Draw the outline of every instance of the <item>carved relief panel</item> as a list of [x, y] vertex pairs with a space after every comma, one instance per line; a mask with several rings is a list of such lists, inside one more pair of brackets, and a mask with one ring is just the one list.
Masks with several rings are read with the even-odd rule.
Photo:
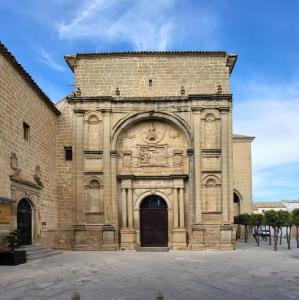
[[219, 149], [220, 147], [220, 128], [221, 122], [220, 124], [221, 118], [220, 120], [219, 112], [212, 110], [210, 110], [203, 113], [202, 126], [202, 148], [205, 149]]
[[124, 174], [129, 171], [136, 175], [153, 174], [160, 174], [167, 175], [174, 172], [187, 173], [188, 164], [187, 161], [187, 141], [182, 131], [171, 124], [158, 120], [148, 120], [137, 123], [124, 131], [118, 142], [119, 159], [118, 168], [120, 174]]

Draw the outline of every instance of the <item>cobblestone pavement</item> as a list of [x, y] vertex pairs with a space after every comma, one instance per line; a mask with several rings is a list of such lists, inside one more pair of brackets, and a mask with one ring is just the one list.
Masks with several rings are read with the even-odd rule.
[[79, 292], [82, 300], [87, 300], [99, 299], [108, 300], [131, 299], [154, 300], [160, 292], [166, 300], [185, 299], [241, 300], [254, 299], [299, 299], [299, 250], [294, 245], [292, 250], [287, 250], [285, 245], [280, 246], [279, 251], [275, 252], [265, 244], [259, 248], [251, 241], [248, 245], [239, 244], [238, 250], [225, 252], [211, 251], [196, 252], [192, 251], [148, 252], [123, 251], [115, 252], [76, 252], [66, 251], [60, 255], [32, 262], [14, 267], [0, 266], [0, 300], [19, 299], [26, 300], [47, 299], [69, 300], [73, 292]]

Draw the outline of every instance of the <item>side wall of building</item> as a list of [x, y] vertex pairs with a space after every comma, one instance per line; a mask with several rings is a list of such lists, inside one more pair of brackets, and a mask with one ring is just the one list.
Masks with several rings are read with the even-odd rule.
[[251, 155], [251, 143], [254, 138], [246, 137], [235, 137], [233, 140], [233, 170], [234, 192], [238, 195], [240, 202], [240, 206], [239, 213], [252, 213], [252, 178]]
[[[19, 200], [26, 198], [30, 200], [31, 205], [33, 212], [33, 240], [47, 243], [47, 231], [56, 228], [58, 219], [57, 210], [57, 199], [56, 186], [57, 182], [56, 153], [56, 122], [57, 116], [24, 79], [16, 69], [7, 59], [4, 55], [0, 54], [0, 85], [1, 89], [0, 106], [0, 169], [1, 173], [0, 180], [0, 196], [13, 199], [17, 201], [12, 207], [12, 224], [0, 224], [2, 235], [1, 246], [4, 242], [3, 236], [16, 227], [16, 208]], [[30, 127], [30, 133], [29, 140], [24, 140], [23, 127], [23, 122], [26, 122]]]

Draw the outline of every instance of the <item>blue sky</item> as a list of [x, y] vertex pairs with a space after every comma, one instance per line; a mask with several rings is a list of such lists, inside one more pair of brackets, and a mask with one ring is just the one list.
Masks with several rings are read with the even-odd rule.
[[298, 18], [299, 14], [299, 1], [295, 0], [280, 1], [266, 0], [253, 0], [249, 1], [229, 0], [102, 0], [0, 0], [0, 38], [51, 99], [56, 102], [72, 90], [73, 79], [72, 74], [64, 61], [63, 55], [82, 52], [136, 50], [223, 50], [238, 54], [239, 58], [231, 78], [231, 85], [234, 98], [234, 129], [236, 133], [252, 135], [257, 138], [253, 143], [253, 184], [254, 200], [264, 201], [299, 198], [299, 34]]

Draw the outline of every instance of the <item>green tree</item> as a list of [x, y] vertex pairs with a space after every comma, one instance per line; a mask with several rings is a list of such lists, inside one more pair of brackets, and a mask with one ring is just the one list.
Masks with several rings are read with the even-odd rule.
[[252, 224], [251, 223], [251, 217], [248, 213], [244, 213], [239, 215], [239, 222], [240, 224], [245, 226], [245, 243], [247, 243], [248, 239], [248, 225]]
[[239, 216], [235, 216], [234, 219], [234, 224], [237, 224], [236, 239], [236, 240], [240, 239], [241, 231], [240, 224], [240, 220]]
[[259, 241], [261, 240], [259, 239], [260, 233], [260, 227], [262, 226], [263, 222], [263, 215], [261, 214], [253, 214], [250, 216], [251, 220], [250, 219], [252, 227], [253, 225], [254, 231], [254, 236], [258, 246], [260, 245]]
[[270, 210], [265, 212], [265, 220], [267, 224], [273, 228], [274, 234], [274, 251], [277, 251], [278, 237], [281, 227], [285, 226], [285, 224], [288, 224], [290, 218], [290, 214], [286, 211], [281, 211], [283, 210], [278, 211]]
[[293, 223], [296, 227], [296, 234], [297, 248], [299, 248], [299, 208], [297, 208], [292, 211], [292, 221]]
[[290, 250], [291, 236], [292, 227], [293, 225], [292, 214], [287, 211], [283, 211], [282, 214], [285, 221], [284, 226], [286, 229], [286, 237], [288, 246], [288, 250]]

